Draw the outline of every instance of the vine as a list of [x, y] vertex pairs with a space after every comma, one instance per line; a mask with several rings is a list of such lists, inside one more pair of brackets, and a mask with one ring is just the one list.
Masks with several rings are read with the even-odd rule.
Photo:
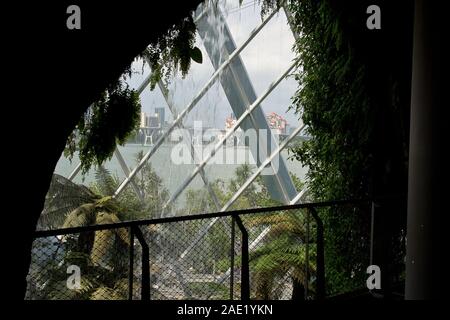
[[[307, 132], [312, 138], [290, 150], [291, 156], [309, 167], [307, 177], [310, 194], [315, 201], [356, 198], [368, 196], [369, 172], [371, 164], [370, 143], [372, 135], [371, 112], [371, 102], [365, 86], [366, 74], [365, 66], [352, 45], [348, 26], [351, 22], [345, 19], [338, 7], [333, 7], [333, 1], [302, 0], [289, 2], [288, 7], [292, 14], [294, 30], [299, 36], [294, 48], [299, 58], [299, 72], [294, 76], [300, 85], [292, 100], [292, 107], [307, 126]], [[338, 209], [325, 209], [320, 212], [325, 225], [327, 267], [328, 293], [348, 291], [363, 286], [368, 248], [368, 215], [355, 213], [364, 212], [365, 208], [340, 208]]]

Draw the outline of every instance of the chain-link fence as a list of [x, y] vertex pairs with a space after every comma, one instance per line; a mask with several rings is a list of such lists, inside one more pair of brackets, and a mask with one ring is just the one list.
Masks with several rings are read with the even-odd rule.
[[118, 228], [59, 235], [36, 238], [33, 244], [32, 253], [32, 259], [28, 276], [28, 288], [25, 299], [83, 300], [128, 299], [129, 254], [130, 240], [128, 228]]
[[[26, 299], [100, 300], [113, 299], [142, 299], [163, 300], [192, 299], [196, 300], [255, 299], [320, 299], [334, 292], [326, 290], [324, 234], [324, 224], [319, 216], [324, 208], [340, 208], [340, 214], [371, 214], [369, 204], [364, 206], [327, 204], [326, 206], [302, 205], [244, 210], [224, 213], [158, 219], [37, 232], [32, 251], [32, 261], [29, 271]], [[364, 240], [358, 243], [353, 238], [348, 247], [361, 247], [362, 258], [354, 262], [355, 268], [349, 272], [368, 267], [372, 253], [371, 244]], [[351, 226], [344, 236], [351, 238]], [[370, 240], [370, 233], [365, 237]]]

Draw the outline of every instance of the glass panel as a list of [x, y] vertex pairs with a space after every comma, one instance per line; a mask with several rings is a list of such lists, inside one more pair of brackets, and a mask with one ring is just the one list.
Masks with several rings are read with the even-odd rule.
[[[283, 73], [291, 64], [295, 57], [295, 53], [291, 51], [294, 44], [294, 39], [291, 31], [288, 25], [284, 11], [280, 10], [266, 25], [241, 53], [241, 57], [246, 68], [257, 96], [265, 92], [268, 86]], [[292, 95], [288, 94], [289, 98]]]
[[73, 171], [78, 166], [79, 162], [79, 158], [75, 155], [73, 160], [71, 161], [68, 159], [62, 154], [56, 165], [54, 173], [62, 176], [68, 178]]
[[253, 30], [262, 23], [260, 12], [261, 12], [259, 1], [249, 0], [244, 0], [240, 6], [239, 4], [239, 0], [226, 0], [220, 2], [221, 9], [230, 30], [232, 34], [237, 47], [239, 47], [249, 36], [252, 30]]

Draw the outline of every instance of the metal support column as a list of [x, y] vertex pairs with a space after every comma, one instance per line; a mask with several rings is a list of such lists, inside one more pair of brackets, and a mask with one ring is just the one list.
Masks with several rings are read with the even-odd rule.
[[141, 300], [150, 300], [150, 262], [149, 247], [144, 237], [140, 228], [136, 226], [137, 227], [132, 227], [132, 231], [135, 235], [139, 242], [142, 248], [142, 273], [141, 278], [142, 276], [141, 289]]
[[129, 265], [130, 263], [129, 270], [129, 288], [128, 286], [129, 292], [129, 300], [133, 300], [133, 292], [134, 272], [134, 234], [133, 229], [131, 226], [129, 229], [130, 240], [129, 257]]
[[246, 301], [250, 300], [250, 287], [249, 264], [249, 250], [248, 237], [248, 233], [239, 215], [235, 215], [235, 220], [240, 230], [242, 235], [241, 262], [241, 300]]

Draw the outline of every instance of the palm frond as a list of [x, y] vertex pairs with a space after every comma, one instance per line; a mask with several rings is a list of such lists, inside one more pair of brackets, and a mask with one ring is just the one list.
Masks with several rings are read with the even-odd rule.
[[45, 289], [46, 293], [45, 298], [52, 300], [75, 300], [88, 298], [87, 297], [98, 284], [96, 280], [91, 278], [89, 275], [85, 275], [80, 278], [80, 288], [76, 289], [69, 289], [67, 285], [67, 279], [64, 278], [67, 277], [67, 273], [62, 279], [52, 279], [47, 285]]
[[108, 169], [107, 169], [103, 166], [99, 166], [96, 171], [95, 174], [96, 181], [95, 186], [95, 188], [99, 194], [109, 196], [113, 195], [115, 191], [119, 185], [119, 182], [116, 176], [113, 176]]

